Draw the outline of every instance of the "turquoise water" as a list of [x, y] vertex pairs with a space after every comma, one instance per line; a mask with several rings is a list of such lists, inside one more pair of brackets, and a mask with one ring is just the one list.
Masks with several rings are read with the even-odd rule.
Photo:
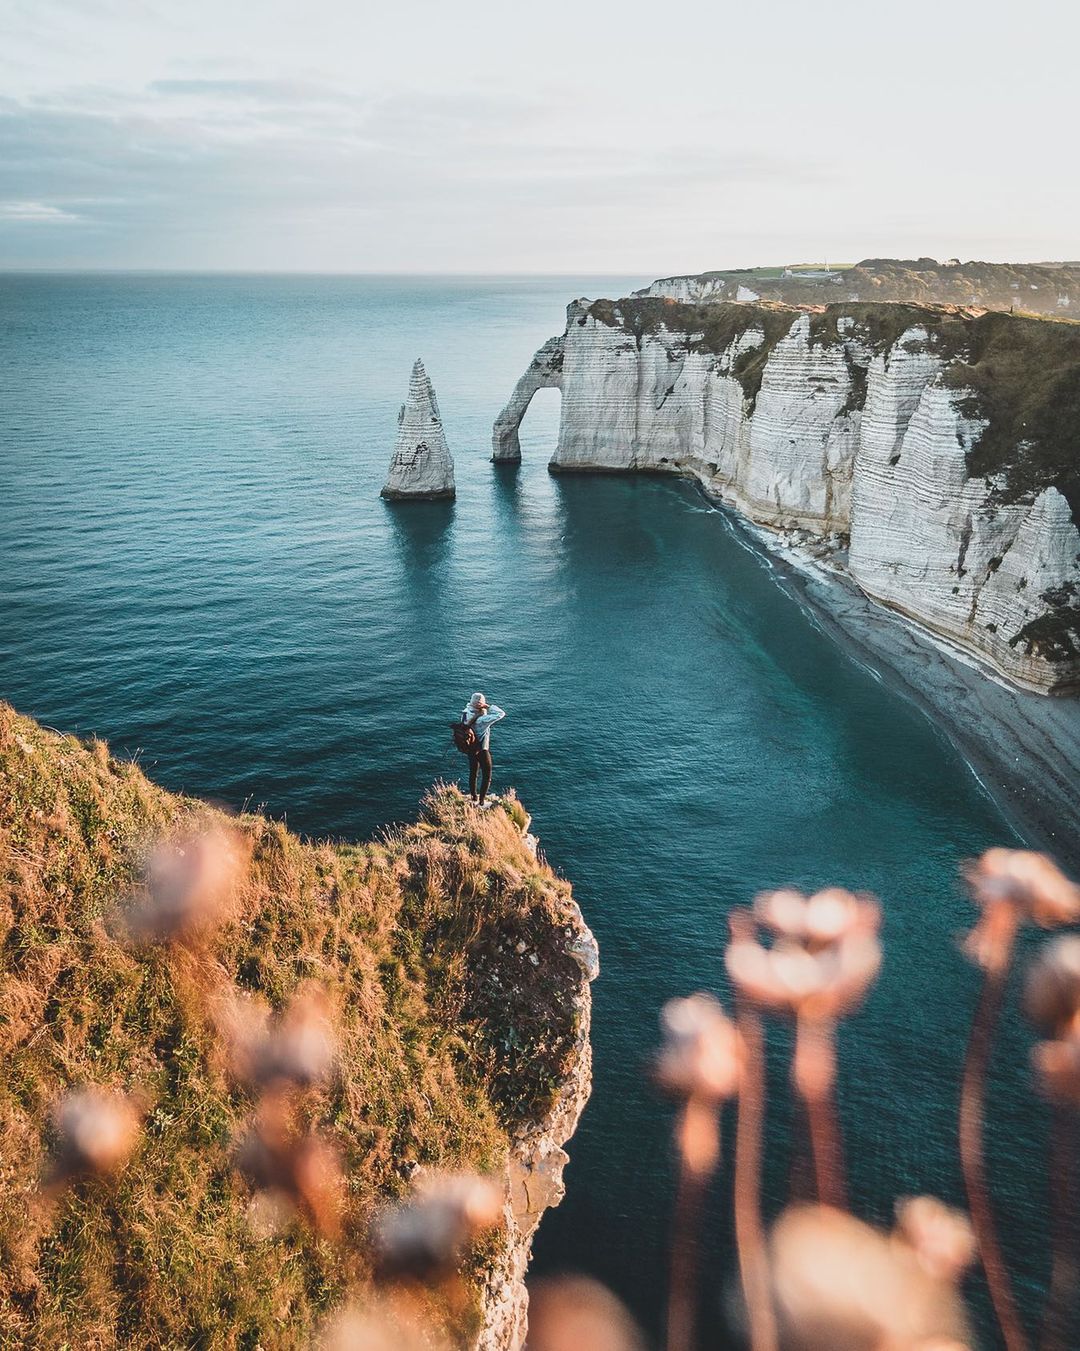
[[[659, 1316], [669, 1191], [665, 1108], [655, 1101], [641, 1073], [664, 998], [701, 987], [720, 989], [725, 910], [767, 885], [836, 883], [875, 890], [886, 904], [886, 970], [864, 1013], [844, 1034], [841, 1086], [855, 1192], [864, 1215], [885, 1219], [895, 1196], [925, 1189], [956, 1200], [955, 1083], [974, 987], [954, 941], [972, 915], [955, 882], [957, 861], [1011, 834], [964, 764], [926, 719], [819, 633], [740, 529], [686, 486], [658, 479], [551, 478], [545, 468], [557, 431], [558, 393], [543, 391], [523, 425], [521, 469], [489, 464], [491, 422], [538, 343], [561, 329], [563, 304], [575, 294], [621, 294], [646, 278], [537, 280], [48, 276], [0, 279], [0, 695], [52, 726], [105, 736], [167, 787], [264, 808], [300, 831], [356, 837], [410, 816], [428, 783], [460, 771], [443, 726], [475, 688], [509, 711], [493, 737], [497, 784], [516, 784], [552, 862], [569, 876], [602, 948], [602, 976], [594, 988], [595, 1093], [573, 1145], [566, 1203], [544, 1221], [536, 1248], [537, 1268], [582, 1267], [609, 1281], [651, 1327]], [[993, 1140], [1004, 1226], [1030, 1281], [1041, 1281], [1042, 1119], [1027, 1090], [1026, 1037], [1013, 1016], [995, 1070]], [[378, 497], [412, 360], [422, 354], [439, 397], [458, 473], [458, 503], [387, 506]], [[789, 1148], [778, 1058], [766, 1195], [774, 1208], [798, 1160]], [[710, 1237], [710, 1305], [719, 1310], [731, 1258], [723, 1178]]]

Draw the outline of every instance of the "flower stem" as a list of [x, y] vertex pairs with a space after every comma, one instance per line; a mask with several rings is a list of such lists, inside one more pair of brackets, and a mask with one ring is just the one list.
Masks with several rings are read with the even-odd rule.
[[739, 1001], [737, 1020], [743, 1044], [743, 1071], [740, 1083], [735, 1150], [734, 1204], [736, 1241], [752, 1351], [776, 1351], [777, 1335], [769, 1288], [768, 1269], [760, 1204], [760, 1179], [763, 1125], [766, 1093], [763, 1025], [759, 1015], [743, 1001]]
[[675, 1125], [674, 1136], [679, 1163], [679, 1175], [674, 1214], [666, 1345], [668, 1351], [693, 1351], [695, 1340], [699, 1235], [702, 1210], [707, 1184], [719, 1158], [720, 1146], [719, 1113], [715, 1106], [691, 1097], [680, 1109]]
[[1004, 999], [1012, 945], [1011, 936], [999, 959], [986, 969], [965, 1057], [959, 1110], [959, 1139], [961, 1162], [973, 1227], [994, 1310], [1008, 1351], [1026, 1351], [1027, 1341], [1014, 1301], [1009, 1274], [997, 1237], [986, 1174], [983, 1141], [985, 1086], [995, 1027]]
[[1055, 1103], [1051, 1122], [1050, 1193], [1052, 1260], [1050, 1281], [1041, 1340], [1042, 1351], [1065, 1351], [1069, 1344], [1070, 1317], [1080, 1274], [1076, 1254], [1077, 1244], [1075, 1118], [1068, 1107]]
[[835, 1105], [836, 1051], [833, 1021], [827, 1019], [802, 1017], [797, 1020], [793, 1075], [796, 1088], [806, 1105], [818, 1198], [821, 1204], [846, 1209], [846, 1193], [839, 1128]]

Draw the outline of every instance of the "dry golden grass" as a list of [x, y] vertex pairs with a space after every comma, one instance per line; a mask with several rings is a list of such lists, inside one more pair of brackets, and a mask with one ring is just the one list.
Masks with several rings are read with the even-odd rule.
[[[367, 845], [308, 844], [258, 815], [227, 819], [215, 808], [156, 788], [135, 765], [111, 759], [105, 744], [58, 736], [0, 703], [0, 1344], [50, 1347], [287, 1347], [305, 1345], [317, 1320], [368, 1279], [362, 1237], [381, 1202], [402, 1192], [413, 1164], [495, 1170], [505, 1158], [508, 1131], [547, 1105], [573, 1045], [573, 967], [556, 940], [570, 888], [526, 850], [511, 809], [476, 813], [453, 787], [434, 790], [415, 824]], [[230, 1143], [251, 1117], [252, 1098], [232, 1080], [209, 1014], [214, 997], [236, 986], [282, 1007], [301, 983], [315, 979], [329, 990], [339, 1032], [341, 1061], [330, 1086], [305, 1093], [302, 1111], [342, 1151], [348, 1182], [345, 1245], [329, 1245], [298, 1225], [270, 1239], [257, 1239], [248, 1218], [250, 1191], [229, 1163]], [[203, 949], [135, 945], [123, 920], [148, 850], [161, 834], [230, 825], [250, 844], [251, 860], [232, 917]], [[114, 1181], [84, 1179], [49, 1203], [37, 1191], [50, 1142], [50, 1107], [65, 1089], [92, 1083], [141, 1095], [145, 1123], [135, 1155]], [[514, 954], [522, 941], [543, 958], [536, 967]]]

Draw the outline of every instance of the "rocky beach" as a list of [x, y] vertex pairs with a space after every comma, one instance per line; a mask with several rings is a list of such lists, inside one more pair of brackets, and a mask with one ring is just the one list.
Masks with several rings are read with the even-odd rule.
[[1080, 869], [1080, 713], [1074, 700], [1050, 698], [1012, 686], [966, 654], [936, 639], [895, 611], [885, 609], [862, 593], [846, 572], [807, 544], [747, 524], [721, 506], [732, 532], [747, 539], [748, 546], [765, 552], [780, 584], [794, 595], [818, 624], [862, 664], [917, 704], [953, 743], [1019, 834], [1035, 847], [1045, 849], [1071, 869]]

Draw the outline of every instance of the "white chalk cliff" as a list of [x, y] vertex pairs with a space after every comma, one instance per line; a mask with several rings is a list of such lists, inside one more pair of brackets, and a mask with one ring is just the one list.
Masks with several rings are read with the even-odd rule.
[[[553, 471], [661, 471], [688, 475], [757, 524], [823, 539], [866, 594], [900, 612], [1022, 687], [1044, 692], [1071, 693], [1080, 687], [1080, 535], [1064, 491], [1029, 472], [1028, 450], [1019, 436], [1006, 468], [984, 477], [970, 471], [969, 458], [988, 426], [958, 377], [973, 319], [929, 311], [926, 327], [896, 307], [884, 321], [867, 306], [832, 306], [825, 314], [754, 305], [697, 307], [647, 300], [570, 304], [565, 333], [543, 345], [494, 427], [493, 459], [519, 459], [518, 427], [535, 389], [553, 384], [563, 391], [559, 441], [550, 466]], [[1040, 323], [996, 314], [995, 323]]]
[[419, 500], [452, 499], [455, 495], [454, 465], [445, 437], [442, 421], [434, 391], [421, 359], [417, 358], [412, 369], [407, 400], [399, 412], [397, 440], [387, 479], [380, 495], [391, 500]]

